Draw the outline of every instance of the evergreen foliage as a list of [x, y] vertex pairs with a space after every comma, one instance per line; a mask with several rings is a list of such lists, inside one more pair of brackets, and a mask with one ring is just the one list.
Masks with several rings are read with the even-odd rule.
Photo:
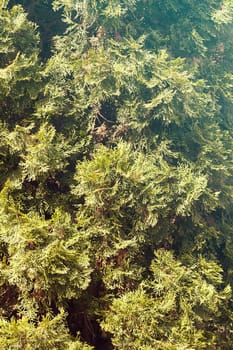
[[0, 344], [3, 349], [130, 349], [135, 350], [164, 349], [231, 349], [233, 341], [233, 318], [232, 303], [233, 269], [232, 233], [233, 221], [233, 179], [232, 62], [233, 8], [231, 0], [180, 1], [176, 0], [103, 0], [99, 1], [79, 0], [30, 1], [24, 0], [0, 1], [0, 317]]
[[2, 349], [16, 349], [20, 350], [23, 349], [28, 350], [32, 349], [39, 350], [54, 349], [85, 350], [89, 350], [93, 349], [79, 340], [72, 340], [72, 338], [69, 334], [67, 329], [64, 325], [65, 322], [64, 313], [61, 313], [53, 318], [49, 317], [44, 317], [36, 326], [24, 317], [17, 321], [12, 319], [10, 323], [4, 320], [0, 320], [0, 329], [1, 345]]
[[[222, 337], [221, 330], [217, 327], [218, 319], [222, 317], [223, 304], [228, 300], [231, 294], [231, 290], [228, 286], [221, 292], [217, 291], [222, 282], [221, 272], [217, 264], [205, 261], [201, 256], [192, 266], [184, 266], [174, 259], [171, 252], [158, 249], [155, 253], [155, 258], [151, 263], [152, 279], [143, 281], [136, 291], [126, 293], [120, 298], [113, 301], [110, 311], [106, 315], [106, 319], [102, 324], [104, 328], [114, 334], [113, 343], [116, 349], [204, 349], [214, 347], [219, 348], [218, 337]], [[221, 346], [231, 346], [231, 341], [224, 344], [221, 340]], [[214, 334], [210, 329], [215, 330]]]

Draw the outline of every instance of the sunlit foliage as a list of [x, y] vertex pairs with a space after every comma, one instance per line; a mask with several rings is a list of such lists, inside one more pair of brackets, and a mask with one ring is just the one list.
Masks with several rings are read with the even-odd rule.
[[233, 9], [231, 0], [180, 1], [176, 0], [103, 0], [5, 1], [0, 2], [0, 287], [0, 344], [3, 349], [113, 349], [125, 350], [174, 349], [230, 349], [233, 342], [232, 288], [233, 284], [233, 209], [233, 178], [232, 61]]

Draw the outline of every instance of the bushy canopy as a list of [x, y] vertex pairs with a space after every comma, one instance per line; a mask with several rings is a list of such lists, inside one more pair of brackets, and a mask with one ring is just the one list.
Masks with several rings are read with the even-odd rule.
[[159, 349], [231, 349], [233, 341], [232, 289], [233, 285], [233, 208], [233, 125], [232, 64], [233, 6], [230, 0], [179, 1], [175, 0], [113, 0], [109, 1], [69, 0], [0, 0], [0, 265], [0, 343], [3, 349], [124, 349], [140, 350]]

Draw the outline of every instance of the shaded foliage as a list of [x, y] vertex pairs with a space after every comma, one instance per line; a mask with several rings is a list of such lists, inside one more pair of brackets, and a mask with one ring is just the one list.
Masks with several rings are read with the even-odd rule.
[[232, 232], [233, 165], [232, 102], [232, 5], [230, 0], [181, 1], [103, 0], [5, 1], [0, 2], [0, 157], [0, 266], [0, 338], [3, 349], [89, 349], [93, 348], [139, 349], [230, 349], [232, 345], [232, 306], [231, 289], [233, 285]]

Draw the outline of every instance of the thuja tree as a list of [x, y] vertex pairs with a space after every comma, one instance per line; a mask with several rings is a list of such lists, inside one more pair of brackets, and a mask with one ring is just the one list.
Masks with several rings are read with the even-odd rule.
[[232, 116], [232, 51], [231, 42], [233, 11], [231, 1], [205, 0], [201, 4], [194, 1], [120, 0], [104, 1], [36, 1], [1, 1], [0, 20], [0, 65], [1, 171], [0, 182], [1, 188], [0, 251], [1, 263], [0, 304], [1, 308], [0, 335], [3, 349], [82, 349], [112, 347], [120, 349], [229, 349], [232, 343], [232, 312], [231, 295], [233, 260], [232, 255]]
[[[230, 298], [231, 290], [227, 287], [219, 293], [219, 287], [222, 283], [221, 270], [217, 264], [201, 258], [191, 261], [185, 266], [176, 260], [170, 251], [157, 250], [151, 265], [151, 277], [142, 282], [135, 291], [128, 292], [113, 301], [110, 311], [106, 312], [106, 317], [102, 325], [107, 330], [114, 334], [113, 343], [116, 349], [190, 349], [229, 348], [230, 344], [229, 330], [218, 328], [219, 321], [217, 317], [222, 317], [222, 310], [226, 304], [226, 300]], [[220, 322], [224, 322], [222, 318]]]

